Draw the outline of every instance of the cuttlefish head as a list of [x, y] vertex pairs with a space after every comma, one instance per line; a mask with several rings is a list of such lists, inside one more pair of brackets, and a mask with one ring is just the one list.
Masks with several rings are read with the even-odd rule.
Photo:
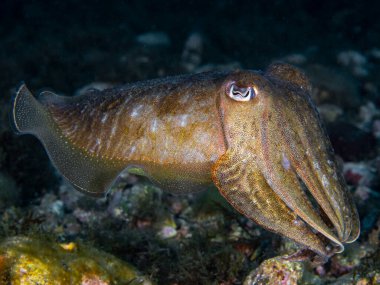
[[336, 162], [330, 142], [322, 126], [316, 109], [310, 98], [310, 84], [302, 72], [288, 64], [273, 64], [265, 72], [239, 71], [231, 74], [221, 85], [217, 103], [227, 151], [214, 164], [212, 172], [213, 180], [221, 193], [236, 209], [265, 228], [292, 239], [307, 248], [322, 256], [328, 256], [344, 250], [343, 244], [355, 241], [359, 234], [359, 221], [357, 211], [347, 190], [340, 170]]

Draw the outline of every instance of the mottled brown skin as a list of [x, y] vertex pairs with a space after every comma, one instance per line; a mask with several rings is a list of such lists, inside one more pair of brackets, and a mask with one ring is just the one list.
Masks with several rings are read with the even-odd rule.
[[[100, 195], [106, 192], [121, 171], [126, 169], [149, 177], [160, 186], [175, 193], [185, 193], [205, 189], [209, 185], [215, 185], [221, 193], [238, 211], [267, 229], [292, 239], [321, 256], [327, 256], [343, 250], [343, 243], [353, 242], [359, 236], [359, 222], [356, 209], [347, 191], [341, 174], [336, 164], [330, 143], [322, 127], [316, 110], [310, 99], [310, 85], [306, 77], [294, 67], [284, 64], [273, 64], [264, 73], [252, 71], [214, 72], [141, 82], [103, 91], [92, 90], [81, 96], [69, 98], [45, 92], [37, 103], [25, 86], [21, 87], [14, 101], [13, 123], [19, 132], [35, 134], [43, 142], [53, 162], [65, 177], [78, 189], [92, 195]], [[238, 90], [237, 94], [230, 92], [232, 85]]]
[[176, 192], [191, 192], [204, 189], [204, 186], [212, 184], [210, 170], [212, 165], [225, 151], [223, 137], [218, 113], [216, 107], [216, 93], [212, 91], [220, 85], [225, 75], [222, 73], [207, 73], [205, 74], [148, 81], [124, 86], [120, 88], [107, 90], [102, 92], [94, 90], [83, 96], [70, 98], [70, 104], [66, 98], [63, 102], [48, 98], [47, 105], [53, 119], [64, 136], [71, 144], [92, 156], [119, 163], [124, 167], [137, 167], [142, 169], [144, 173], [164, 188]]

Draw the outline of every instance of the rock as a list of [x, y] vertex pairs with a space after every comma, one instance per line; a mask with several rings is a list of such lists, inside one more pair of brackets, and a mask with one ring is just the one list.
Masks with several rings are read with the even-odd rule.
[[380, 49], [378, 48], [372, 48], [374, 49], [370, 50], [369, 55], [373, 58], [377, 60], [380, 60]]
[[353, 275], [354, 277], [354, 282], [353, 282], [349, 284], [364, 285], [371, 285], [380, 284], [380, 251], [378, 248], [377, 251], [373, 253], [368, 254], [361, 260], [360, 265], [355, 271]]
[[356, 186], [371, 186], [376, 174], [376, 169], [372, 169], [366, 164], [361, 162], [357, 163], [354, 163], [350, 162], [348, 163], [344, 163], [343, 171], [345, 179], [349, 184]]
[[351, 50], [347, 50], [349, 51], [344, 51], [339, 53], [337, 57], [337, 62], [341, 65], [345, 67], [350, 69], [353, 75], [360, 77], [364, 77], [368, 75], [367, 64], [367, 58], [363, 55], [357, 51]]
[[175, 237], [177, 234], [177, 226], [175, 222], [172, 218], [169, 218], [164, 220], [160, 223], [158, 235], [161, 239], [167, 239]]
[[42, 285], [55, 284], [78, 284], [83, 285], [96, 284], [100, 285], [123, 284], [142, 284], [147, 285], [152, 283], [129, 264], [111, 255], [87, 246], [74, 243], [57, 244], [41, 239], [26, 237], [12, 237], [4, 240], [0, 245], [0, 278], [1, 284], [20, 284], [27, 285], [38, 284]]
[[368, 248], [364, 247], [360, 247], [356, 244], [349, 244], [345, 245], [345, 249], [344, 254], [337, 254], [332, 257], [329, 262], [328, 266], [329, 274], [334, 276], [339, 277], [351, 272], [360, 265], [362, 259], [367, 253]]
[[363, 185], [359, 185], [355, 190], [354, 193], [354, 197], [359, 199], [358, 203], [359, 202], [364, 202], [370, 198], [370, 197], [374, 197], [378, 198], [379, 196], [379, 194], [368, 187]]
[[283, 61], [289, 63], [289, 64], [298, 65], [302, 65], [306, 63], [307, 62], [307, 58], [304, 54], [298, 53], [294, 53], [292, 54], [286, 55], [286, 56], [279, 59], [279, 61]]
[[169, 37], [166, 33], [162, 32], [146, 32], [148, 33], [141, 34], [136, 37], [136, 42], [143, 45], [148, 46], [163, 47], [170, 46], [171, 42], [171, 41]]
[[380, 139], [380, 120], [378, 119], [377, 119], [373, 121], [372, 128], [372, 133], [375, 138], [376, 136], [376, 139]]
[[343, 114], [343, 110], [339, 107], [335, 105], [331, 104], [323, 104], [319, 106], [318, 105], [318, 110], [321, 116], [321, 118], [325, 121], [323, 122], [331, 123], [336, 121], [338, 117], [342, 116]]
[[193, 72], [200, 64], [202, 60], [203, 44], [203, 39], [200, 33], [192, 33], [186, 40], [182, 54], [182, 65], [187, 72]]
[[259, 267], [254, 270], [245, 278], [244, 285], [273, 285], [282, 284], [291, 285], [302, 284], [298, 282], [300, 282], [302, 278], [304, 269], [302, 262], [295, 262], [289, 261], [276, 257], [264, 261]]
[[364, 129], [369, 126], [370, 126], [374, 117], [376, 117], [380, 116], [380, 111], [373, 102], [367, 102], [367, 103], [359, 107], [359, 118], [361, 122], [359, 123], [359, 127], [363, 128]]

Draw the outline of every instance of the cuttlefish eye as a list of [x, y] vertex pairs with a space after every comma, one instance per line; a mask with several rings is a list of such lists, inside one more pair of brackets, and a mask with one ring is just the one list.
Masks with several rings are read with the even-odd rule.
[[235, 84], [236, 83], [231, 83], [227, 89], [227, 92], [228, 96], [234, 100], [239, 101], [248, 101], [255, 97], [255, 92], [253, 88], [254, 87], [240, 87]]

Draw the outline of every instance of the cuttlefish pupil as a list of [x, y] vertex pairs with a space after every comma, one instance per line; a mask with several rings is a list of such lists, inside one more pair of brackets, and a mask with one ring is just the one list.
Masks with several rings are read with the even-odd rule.
[[228, 92], [228, 96], [234, 100], [244, 102], [248, 101], [254, 98], [256, 95], [254, 90], [253, 87], [240, 87], [235, 84], [235, 82], [233, 82], [227, 85]]
[[127, 171], [150, 178], [152, 182], [173, 193], [188, 193], [216, 186], [219, 191], [235, 209], [264, 228], [294, 240], [302, 246], [324, 257], [343, 250], [343, 244], [355, 241], [359, 234], [359, 220], [356, 208], [342, 178], [342, 174], [337, 164], [328, 138], [323, 130], [315, 107], [310, 99], [311, 85], [302, 72], [288, 64], [272, 64], [264, 73], [254, 71], [212, 72], [139, 82], [101, 91], [90, 90], [79, 96], [69, 97], [59, 96], [51, 92], [42, 92], [37, 100], [24, 84], [19, 88], [13, 102], [13, 124], [18, 133], [27, 133], [37, 136], [43, 144], [53, 163], [64, 177], [69, 180], [77, 190], [93, 196], [104, 196], [122, 172]]

